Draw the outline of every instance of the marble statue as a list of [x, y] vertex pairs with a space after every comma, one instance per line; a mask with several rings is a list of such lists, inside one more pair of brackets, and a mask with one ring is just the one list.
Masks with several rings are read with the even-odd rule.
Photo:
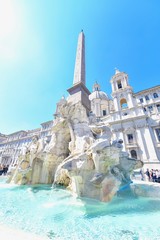
[[112, 143], [112, 133], [109, 127], [100, 122], [89, 119], [85, 107], [79, 102], [75, 104], [68, 103], [64, 98], [57, 105], [56, 114], [52, 131], [51, 139], [41, 139], [37, 136], [33, 136], [32, 142], [29, 145], [25, 146], [19, 158], [19, 163], [13, 177], [11, 178], [11, 182], [22, 184], [53, 183], [63, 185], [68, 188], [71, 192], [77, 196], [81, 196], [93, 198], [102, 201], [110, 201], [121, 186], [130, 182], [130, 173], [137, 167], [142, 166], [141, 162], [135, 159], [129, 159], [127, 154], [122, 151], [122, 140], [116, 140]]

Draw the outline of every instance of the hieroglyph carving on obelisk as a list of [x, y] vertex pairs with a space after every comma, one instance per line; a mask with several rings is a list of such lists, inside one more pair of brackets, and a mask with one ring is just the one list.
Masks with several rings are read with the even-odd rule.
[[74, 74], [73, 85], [77, 84], [81, 82], [85, 85], [86, 82], [85, 77], [85, 37], [83, 31], [81, 31], [78, 38], [78, 42], [77, 49], [75, 65]]

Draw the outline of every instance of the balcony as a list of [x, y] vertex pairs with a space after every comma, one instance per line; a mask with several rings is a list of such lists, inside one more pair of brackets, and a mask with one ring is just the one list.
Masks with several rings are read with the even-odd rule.
[[130, 142], [126, 143], [126, 148], [129, 148], [127, 149], [132, 148], [138, 148], [139, 147], [137, 143], [133, 141], [128, 141]]

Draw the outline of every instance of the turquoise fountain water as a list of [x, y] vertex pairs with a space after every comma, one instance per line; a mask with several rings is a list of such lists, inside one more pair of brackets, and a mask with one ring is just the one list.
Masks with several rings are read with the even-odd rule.
[[109, 203], [103, 203], [89, 199], [76, 199], [66, 190], [58, 188], [52, 189], [50, 185], [28, 186], [23, 186], [9, 185], [1, 181], [0, 186], [0, 223], [19, 229], [35, 233], [41, 236], [45, 236], [49, 239], [69, 240], [109, 240], [117, 240], [121, 239], [128, 240], [135, 240], [139, 239], [144, 240], [156, 240], [160, 239], [160, 200], [133, 196], [128, 188], [123, 190]]

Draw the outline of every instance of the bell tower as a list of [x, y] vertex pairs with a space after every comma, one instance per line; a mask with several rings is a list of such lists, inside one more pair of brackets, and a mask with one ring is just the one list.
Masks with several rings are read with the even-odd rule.
[[112, 90], [112, 94], [114, 105], [116, 111], [120, 111], [125, 108], [133, 108], [135, 104], [134, 101], [133, 96], [133, 92], [132, 88], [129, 84], [128, 80], [128, 76], [125, 72], [121, 72], [117, 69], [115, 69], [115, 74], [112, 78], [110, 82], [111, 82]]

